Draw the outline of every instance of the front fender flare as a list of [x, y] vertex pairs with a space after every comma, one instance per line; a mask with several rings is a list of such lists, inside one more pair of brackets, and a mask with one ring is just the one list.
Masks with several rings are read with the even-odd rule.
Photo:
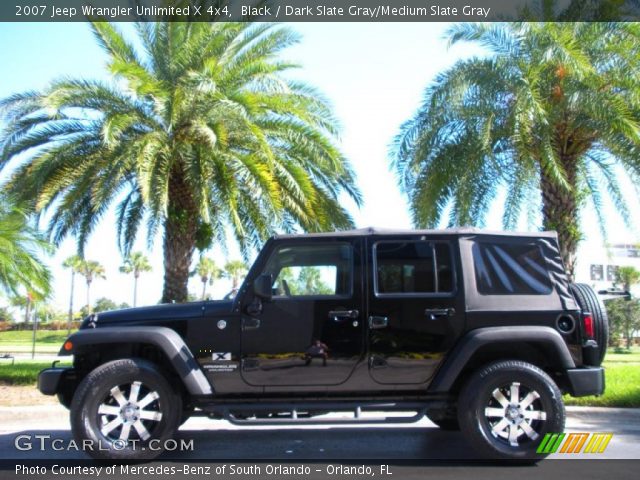
[[539, 344], [543, 344], [555, 354], [556, 363], [559, 368], [567, 370], [575, 368], [575, 364], [561, 335], [555, 330], [549, 327], [539, 326], [511, 326], [509, 327], [489, 327], [472, 330], [462, 337], [450, 352], [436, 374], [428, 389], [429, 392], [449, 392], [455, 382], [475, 352], [487, 345], [499, 343], [522, 342], [529, 342]]
[[72, 348], [70, 352], [62, 348], [58, 356], [71, 355], [81, 347], [102, 344], [121, 344], [125, 343], [148, 344], [154, 345], [164, 353], [182, 380], [189, 393], [193, 395], [213, 395], [213, 390], [193, 355], [178, 333], [171, 329], [164, 327], [131, 326], [125, 328], [107, 327], [81, 330], [71, 335], [67, 341], [72, 343]]

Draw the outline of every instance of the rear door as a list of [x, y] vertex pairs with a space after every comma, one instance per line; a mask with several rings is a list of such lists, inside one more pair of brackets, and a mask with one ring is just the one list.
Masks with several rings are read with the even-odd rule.
[[257, 386], [311, 386], [336, 385], [346, 381], [364, 354], [364, 299], [362, 293], [362, 239], [358, 237], [345, 237], [339, 240], [307, 239], [276, 243], [259, 274], [270, 274], [274, 280], [272, 300], [262, 302], [262, 311], [253, 315], [243, 314], [241, 339], [242, 361], [241, 374], [246, 383]]
[[368, 325], [369, 331], [369, 372], [375, 382], [383, 384], [423, 384], [428, 383], [446, 354], [464, 329], [464, 303], [462, 293], [458, 294], [456, 241], [451, 237], [427, 237], [419, 235], [406, 236], [371, 237], [368, 251], [370, 256]]

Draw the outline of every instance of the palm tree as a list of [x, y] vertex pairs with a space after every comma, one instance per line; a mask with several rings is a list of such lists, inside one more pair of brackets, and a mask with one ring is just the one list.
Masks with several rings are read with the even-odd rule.
[[336, 292], [322, 279], [322, 274], [319, 268], [315, 267], [303, 267], [299, 273], [297, 281], [298, 289], [306, 295], [332, 295]]
[[286, 28], [267, 23], [138, 23], [137, 29], [139, 49], [108, 22], [91, 24], [98, 41], [107, 54], [114, 83], [68, 79], [57, 81], [41, 92], [18, 93], [0, 101], [0, 111], [7, 126], [0, 141], [0, 169], [16, 167], [5, 188], [30, 201], [35, 213], [50, 212], [49, 234], [56, 243], [72, 233], [77, 239], [80, 252], [105, 211], [118, 198], [117, 219], [119, 247], [127, 256], [142, 224], [146, 224], [149, 239], [161, 228], [164, 233], [164, 302], [186, 300], [190, 261], [196, 248], [204, 251], [215, 240], [222, 243], [229, 228], [245, 254], [275, 231], [316, 231], [349, 228], [353, 223], [338, 195], [345, 193], [359, 205], [360, 199], [351, 167], [336, 146], [337, 124], [325, 99], [314, 88], [283, 75], [296, 65], [279, 59], [280, 51], [298, 41], [298, 36]]
[[572, 22], [579, 21], [583, 22], [592, 21], [602, 22], [607, 21], [618, 21], [633, 18], [637, 18], [639, 5], [637, 0], [626, 1], [614, 0], [533, 0], [525, 3], [524, 7], [518, 10], [518, 19], [529, 21], [545, 21]]
[[221, 271], [216, 265], [214, 260], [203, 256], [201, 256], [192, 274], [193, 275], [197, 275], [200, 279], [203, 285], [201, 299], [205, 301], [206, 295], [206, 284], [213, 285], [214, 279], [220, 278]]
[[231, 260], [224, 265], [222, 273], [222, 276], [231, 280], [232, 282], [232, 291], [235, 292], [237, 291], [241, 280], [246, 274], [248, 270], [247, 266], [243, 261], [239, 260]]
[[147, 257], [141, 252], [133, 252], [125, 261], [123, 265], [119, 268], [120, 272], [128, 274], [133, 272], [134, 279], [133, 306], [137, 307], [137, 285], [138, 279], [141, 273], [151, 271], [152, 269]]
[[71, 280], [70, 295], [68, 316], [67, 333], [69, 335], [71, 331], [72, 324], [73, 318], [73, 304], [75, 284], [75, 275], [80, 272], [80, 268], [82, 263], [82, 258], [76, 254], [71, 256], [64, 260], [63, 264], [62, 264], [64, 268], [69, 268], [71, 272]]
[[10, 295], [22, 295], [19, 291], [30, 291], [37, 297], [45, 298], [49, 295], [51, 276], [49, 270], [41, 261], [37, 254], [43, 253], [47, 254], [51, 252], [51, 247], [41, 236], [37, 230], [30, 225], [29, 218], [24, 210], [13, 203], [6, 197], [0, 195], [0, 290]]
[[640, 283], [640, 271], [634, 267], [630, 266], [622, 266], [617, 268], [616, 276], [619, 283], [622, 284], [623, 290], [626, 292], [630, 292], [632, 286], [636, 284]]
[[426, 91], [425, 98], [417, 113], [403, 125], [392, 150], [393, 163], [402, 187], [408, 195], [414, 224], [421, 227], [434, 227], [449, 212], [449, 225], [482, 225], [487, 212], [500, 189], [506, 189], [503, 223], [505, 229], [517, 227], [525, 208], [532, 223], [541, 210], [543, 228], [557, 231], [562, 255], [568, 272], [573, 275], [575, 254], [581, 235], [579, 215], [586, 203], [590, 201], [603, 227], [601, 201], [606, 194], [613, 199], [625, 220], [631, 220], [616, 174], [618, 165], [635, 178], [640, 174], [640, 35], [637, 24], [611, 23], [497, 23], [493, 24], [462, 24], [452, 27], [448, 33], [449, 42], [469, 41], [478, 43], [488, 49], [490, 56], [462, 61], [440, 74]]
[[24, 323], [27, 324], [31, 319], [32, 308], [35, 300], [33, 292], [27, 290], [26, 294], [22, 295], [15, 295], [10, 297], [9, 301], [11, 306], [20, 308], [24, 310]]
[[82, 260], [80, 267], [79, 272], [85, 279], [87, 288], [86, 292], [87, 306], [88, 311], [91, 312], [90, 292], [90, 288], [92, 283], [94, 279], [99, 278], [106, 279], [105, 273], [105, 269], [99, 262], [91, 260]]

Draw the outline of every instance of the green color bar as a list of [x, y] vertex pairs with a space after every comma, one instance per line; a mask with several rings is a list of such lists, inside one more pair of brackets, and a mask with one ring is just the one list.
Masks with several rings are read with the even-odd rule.
[[565, 434], [563, 433], [561, 434], [559, 434], [557, 439], [554, 445], [553, 445], [548, 453], [555, 453], [558, 449], [562, 443], [563, 439], [565, 438]]
[[538, 447], [536, 452], [540, 454], [548, 454], [555, 453], [558, 449], [562, 443], [565, 436], [564, 432], [560, 434], [554, 433], [555, 434], [547, 433]]
[[551, 433], [547, 433], [543, 438], [537, 449], [536, 453], [545, 453], [545, 447], [552, 436], [552, 434]]

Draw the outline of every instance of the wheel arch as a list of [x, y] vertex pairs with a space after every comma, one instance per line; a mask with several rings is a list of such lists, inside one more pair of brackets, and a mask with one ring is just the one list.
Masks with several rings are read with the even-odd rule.
[[572, 357], [561, 335], [550, 327], [533, 326], [512, 327], [489, 327], [472, 330], [462, 337], [449, 353], [429, 386], [428, 391], [435, 393], [444, 393], [458, 390], [466, 377], [472, 372], [491, 362], [501, 360], [519, 360], [534, 364], [549, 372], [560, 372], [576, 367]]
[[[134, 357], [147, 359], [155, 362], [161, 367], [170, 368], [170, 372], [180, 379], [186, 393], [194, 396], [213, 395], [213, 389], [194, 357], [178, 333], [166, 327], [151, 327], [138, 326], [122, 328], [109, 327], [81, 330], [70, 336], [66, 343], [70, 342], [72, 346], [71, 350], [61, 349], [59, 355], [68, 355], [73, 354], [75, 358], [82, 359], [77, 364], [85, 374], [90, 370], [105, 362], [120, 358]], [[84, 375], [80, 375], [77, 381], [81, 381]]]

